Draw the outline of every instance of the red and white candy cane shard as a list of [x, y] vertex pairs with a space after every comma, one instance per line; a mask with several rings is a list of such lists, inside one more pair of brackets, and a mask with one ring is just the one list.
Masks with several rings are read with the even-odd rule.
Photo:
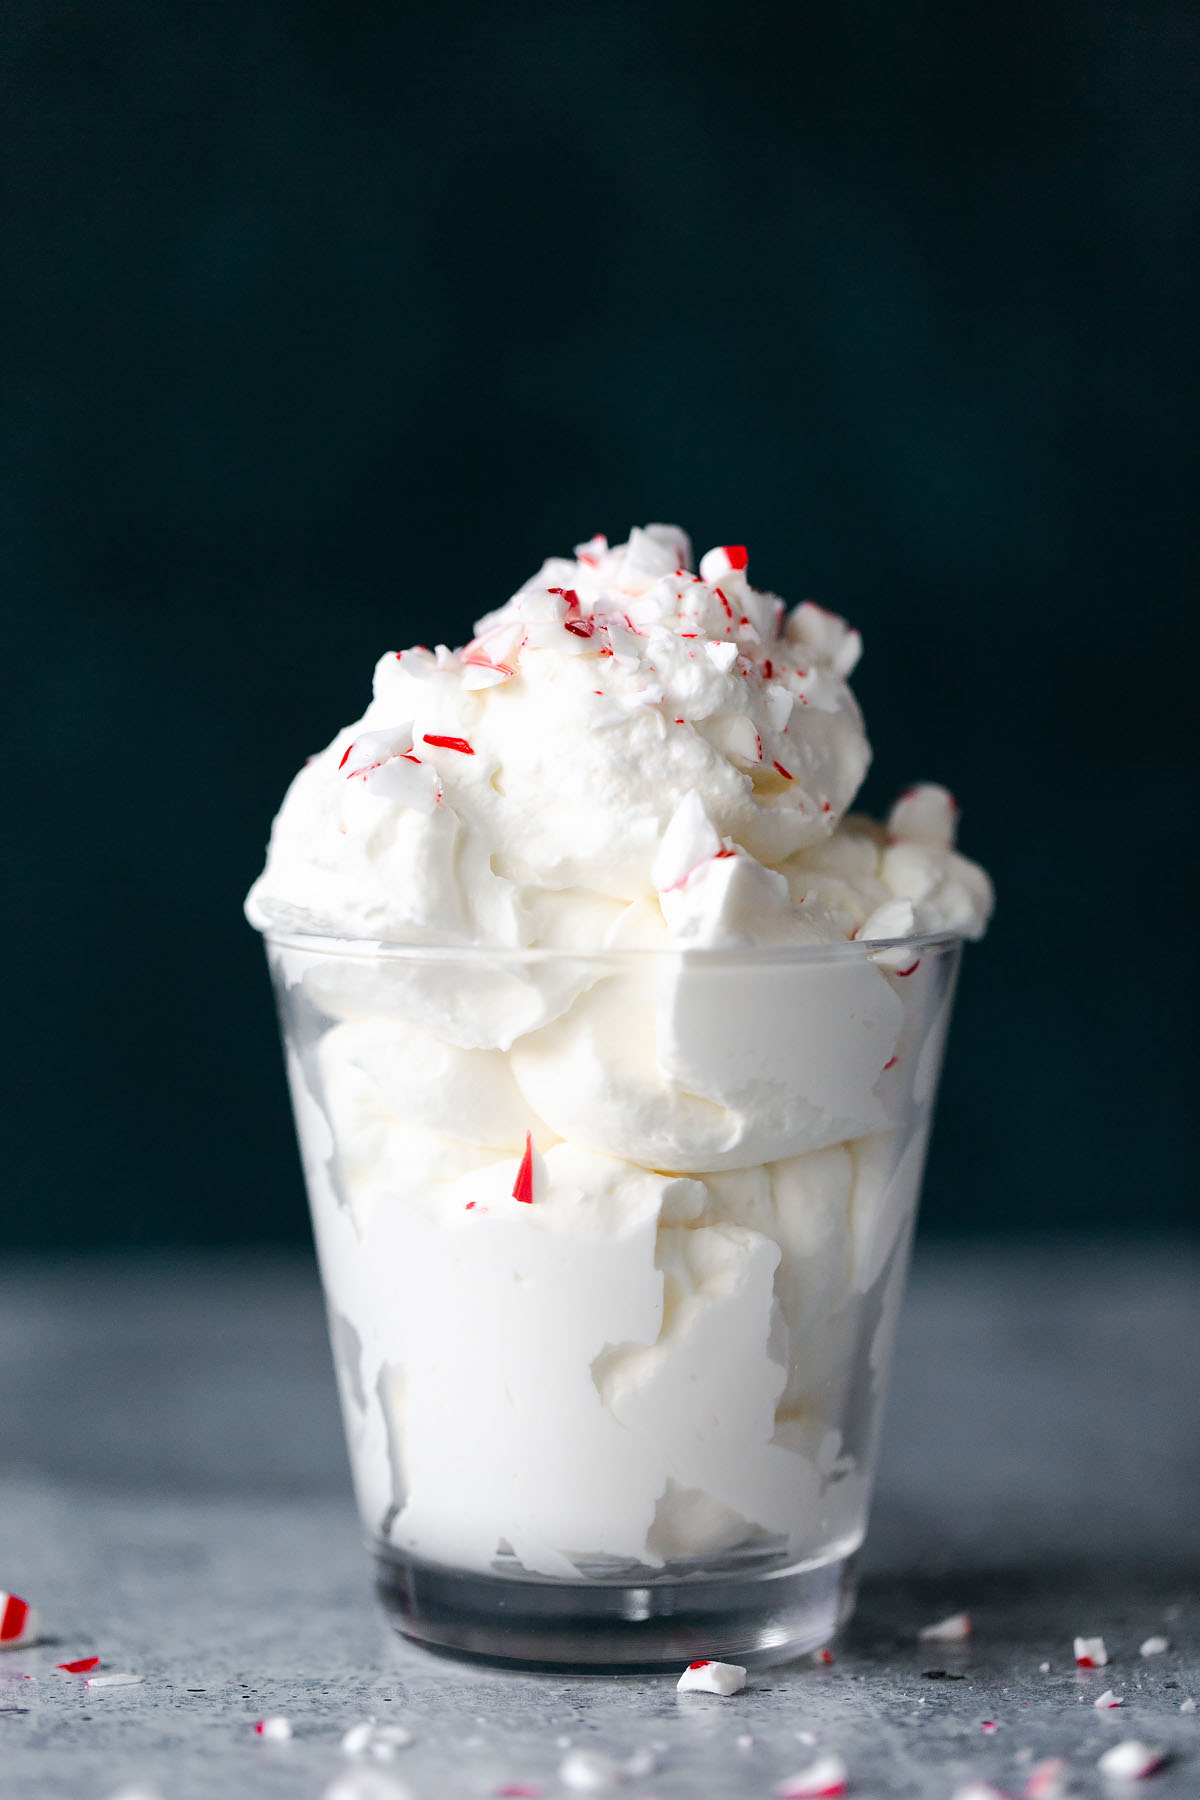
[[1137, 1740], [1126, 1740], [1103, 1753], [1098, 1760], [1097, 1767], [1104, 1776], [1118, 1780], [1132, 1780], [1146, 1778], [1161, 1769], [1168, 1759], [1165, 1752]]
[[111, 1688], [138, 1685], [143, 1680], [139, 1675], [126, 1671], [112, 1671], [92, 1675], [86, 1678], [86, 1686], [90, 1689]]
[[1123, 1697], [1119, 1697], [1110, 1689], [1105, 1691], [1093, 1701], [1094, 1708], [1098, 1710], [1114, 1709], [1123, 1706]]
[[840, 1756], [831, 1752], [819, 1758], [807, 1769], [782, 1781], [776, 1790], [782, 1800], [830, 1800], [847, 1792], [849, 1783], [846, 1765]]
[[703, 1692], [728, 1697], [742, 1690], [746, 1681], [746, 1670], [743, 1666], [725, 1663], [709, 1659], [699, 1659], [689, 1664], [678, 1680], [677, 1689], [684, 1692]]
[[539, 1800], [544, 1791], [538, 1784], [522, 1782], [507, 1782], [497, 1787], [494, 1792], [503, 1800]]
[[281, 1715], [258, 1720], [255, 1725], [255, 1733], [267, 1741], [278, 1742], [289, 1741], [293, 1735], [293, 1729], [289, 1719]]
[[55, 1665], [56, 1669], [73, 1674], [84, 1674], [98, 1667], [101, 1661], [100, 1656], [93, 1656]]
[[534, 1155], [531, 1134], [527, 1132], [525, 1150], [518, 1169], [512, 1192], [513, 1199], [523, 1204], [532, 1204], [534, 1197], [534, 1170], [533, 1159]]
[[1024, 1792], [1024, 1800], [1062, 1800], [1066, 1792], [1066, 1782], [1068, 1765], [1065, 1758], [1056, 1756], [1044, 1759], [1032, 1767]]
[[812, 1659], [816, 1664], [824, 1666], [832, 1666], [835, 1660], [832, 1652], [826, 1647], [818, 1650], [812, 1653]]
[[953, 1800], [1009, 1800], [1009, 1796], [1002, 1790], [982, 1780], [972, 1780], [954, 1790]]
[[0, 1592], [0, 1647], [5, 1649], [22, 1647], [34, 1641], [38, 1635], [39, 1625], [37, 1614], [27, 1601], [17, 1596]]
[[745, 570], [748, 563], [748, 553], [745, 545], [720, 545], [708, 550], [701, 559], [699, 569], [701, 579], [710, 585], [717, 583], [729, 574]]
[[1103, 1637], [1085, 1637], [1077, 1636], [1074, 1640], [1074, 1654], [1077, 1667], [1087, 1669], [1102, 1667], [1108, 1663], [1108, 1657]]
[[[948, 1616], [923, 1627], [918, 1632], [919, 1641], [950, 1642], [962, 1641], [970, 1637], [972, 1629], [970, 1615], [965, 1612], [960, 1612]], [[885, 1068], [893, 1066], [896, 1060], [894, 1055]]]

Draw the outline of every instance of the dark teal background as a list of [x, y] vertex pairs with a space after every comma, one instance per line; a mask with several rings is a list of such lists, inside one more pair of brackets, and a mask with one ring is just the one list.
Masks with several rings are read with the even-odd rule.
[[0, 1242], [47, 1245], [300, 1238], [306, 1227], [262, 955], [239, 910], [292, 770], [364, 707], [375, 656], [419, 638], [458, 641], [550, 551], [649, 519], [678, 519], [699, 542], [747, 541], [758, 582], [845, 611], [867, 639], [857, 686], [877, 747], [866, 798], [878, 809], [911, 778], [944, 779], [964, 801], [963, 844], [995, 873], [1000, 911], [988, 942], [969, 951], [927, 1188], [927, 1230], [1155, 1230], [1196, 1224], [1191, 1127], [1197, 1096], [1194, 761], [1198, 651], [1192, 511], [1197, 408], [1198, 18], [1185, 4], [667, 4], [509, 3], [421, 9], [340, 1], [6, 3], [0, 13], [0, 112], [4, 140], [2, 481], [6, 675], [5, 1185]]

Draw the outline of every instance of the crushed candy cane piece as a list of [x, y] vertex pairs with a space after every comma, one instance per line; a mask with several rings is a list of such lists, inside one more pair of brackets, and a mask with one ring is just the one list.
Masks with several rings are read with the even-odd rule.
[[1084, 1668], [1097, 1668], [1107, 1665], [1108, 1657], [1103, 1637], [1078, 1637], [1074, 1638], [1074, 1654], [1077, 1667]]
[[57, 1670], [73, 1674], [83, 1674], [99, 1666], [102, 1659], [98, 1656], [92, 1656], [54, 1665]]
[[1180, 1703], [1179, 1712], [1189, 1714], [1197, 1713], [1197, 1702], [1195, 1698], [1189, 1697]]
[[1117, 1708], [1124, 1704], [1123, 1698], [1118, 1696], [1110, 1689], [1105, 1691], [1093, 1701], [1094, 1709], [1101, 1710]]
[[981, 1729], [985, 1735], [994, 1735], [999, 1728], [998, 1723], [993, 1720], [984, 1720], [981, 1725]]
[[748, 564], [748, 552], [744, 545], [723, 545], [712, 548], [701, 557], [699, 571], [702, 580], [711, 585], [719, 582], [729, 574], [745, 570]]
[[972, 1780], [954, 1790], [953, 1800], [1009, 1800], [1003, 1791], [986, 1782], [979, 1780]]
[[465, 755], [474, 756], [474, 749], [466, 739], [456, 736], [431, 734], [425, 733], [421, 741], [432, 747], [453, 750]]
[[22, 1647], [34, 1642], [39, 1634], [40, 1624], [37, 1613], [30, 1604], [18, 1596], [0, 1592], [0, 1647], [5, 1649]]
[[577, 1791], [600, 1791], [616, 1786], [620, 1780], [621, 1772], [617, 1763], [610, 1757], [600, 1752], [584, 1749], [573, 1749], [563, 1758], [558, 1771], [560, 1781], [566, 1786]]
[[1031, 1770], [1024, 1791], [1024, 1800], [1062, 1800], [1066, 1792], [1067, 1762], [1064, 1757], [1054, 1756], [1039, 1761]]
[[890, 839], [943, 850], [952, 849], [955, 840], [958, 805], [948, 790], [935, 784], [920, 784], [907, 790], [892, 807], [886, 824]]
[[819, 1665], [828, 1666], [833, 1665], [835, 1659], [832, 1652], [826, 1647], [813, 1652], [812, 1655], [812, 1660]]
[[414, 1741], [412, 1733], [405, 1726], [381, 1723], [373, 1716], [347, 1729], [342, 1738], [340, 1746], [343, 1754], [353, 1757], [368, 1755], [380, 1761], [391, 1761], [398, 1750], [409, 1747]]
[[541, 1163], [533, 1149], [531, 1133], [527, 1132], [525, 1149], [517, 1172], [512, 1191], [512, 1198], [520, 1203], [532, 1204], [535, 1197], [536, 1178], [540, 1171], [535, 1165]]
[[494, 1791], [503, 1800], [540, 1800], [544, 1790], [538, 1784], [518, 1782], [508, 1782], [497, 1787]]
[[753, 1747], [756, 1741], [753, 1735], [749, 1733], [743, 1733], [738, 1736], [736, 1740], [737, 1747], [743, 1749], [748, 1749]]
[[142, 1679], [140, 1676], [128, 1671], [112, 1671], [89, 1676], [86, 1680], [86, 1685], [89, 1689], [94, 1688], [121, 1687], [141, 1684]]
[[787, 1778], [777, 1786], [776, 1793], [784, 1800], [830, 1800], [847, 1792], [849, 1783], [847, 1767], [843, 1759], [834, 1752], [820, 1757], [807, 1769]]
[[677, 1690], [713, 1693], [726, 1697], [743, 1690], [746, 1682], [746, 1669], [740, 1666], [707, 1659], [700, 1659], [690, 1664], [682, 1673], [677, 1684]]
[[1039, 1671], [1044, 1674], [1050, 1672], [1051, 1665], [1048, 1661], [1044, 1661], [1039, 1664]]
[[726, 640], [710, 640], [705, 643], [704, 648], [715, 668], [722, 673], [727, 673], [733, 666], [737, 659], [739, 652], [736, 643]]
[[274, 1716], [258, 1720], [255, 1725], [255, 1733], [267, 1741], [276, 1742], [291, 1741], [293, 1730], [290, 1720], [283, 1716]]
[[633, 1752], [626, 1760], [623, 1773], [632, 1778], [640, 1778], [655, 1772], [658, 1766], [658, 1757], [654, 1751], [646, 1746]]
[[1153, 1774], [1165, 1764], [1167, 1757], [1163, 1751], [1150, 1747], [1141, 1741], [1130, 1739], [1121, 1742], [1103, 1753], [1098, 1760], [1097, 1767], [1104, 1776], [1120, 1780], [1141, 1779]]
[[716, 856], [722, 848], [721, 840], [705, 809], [702, 799], [695, 790], [689, 790], [676, 808], [667, 825], [651, 869], [651, 879], [658, 893], [669, 892], [682, 885], [700, 864]]
[[[971, 1636], [972, 1630], [970, 1615], [965, 1611], [950, 1615], [920, 1629], [917, 1634], [920, 1641], [950, 1642], [963, 1641]], [[912, 929], [912, 910], [910, 902], [898, 903], [908, 908], [908, 924], [898, 933], [887, 932], [880, 935], [904, 935], [904, 930]], [[876, 909], [876, 913], [885, 911], [887, 907]], [[894, 902], [887, 904], [898, 905]]]
[[1165, 1636], [1154, 1635], [1144, 1639], [1139, 1648], [1139, 1654], [1144, 1657], [1148, 1657], [1166, 1653], [1170, 1648], [1170, 1642]]

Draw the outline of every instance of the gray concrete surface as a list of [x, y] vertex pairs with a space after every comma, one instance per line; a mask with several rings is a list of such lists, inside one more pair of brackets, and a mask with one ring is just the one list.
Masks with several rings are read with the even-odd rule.
[[[409, 1726], [414, 1740], [389, 1769], [420, 1800], [479, 1800], [517, 1782], [556, 1800], [563, 1739], [624, 1758], [643, 1750], [654, 1769], [623, 1781], [619, 1796], [764, 1796], [827, 1747], [846, 1757], [853, 1796], [948, 1800], [972, 1776], [1019, 1796], [1038, 1757], [1067, 1756], [1073, 1795], [1120, 1797], [1095, 1771], [1102, 1749], [1133, 1735], [1171, 1752], [1166, 1768], [1136, 1790], [1153, 1800], [1200, 1797], [1200, 1717], [1178, 1709], [1200, 1690], [1200, 1253], [1184, 1246], [1073, 1248], [1055, 1245], [924, 1251], [918, 1258], [904, 1323], [859, 1613], [829, 1667], [806, 1662], [761, 1674], [735, 1699], [677, 1695], [671, 1680], [498, 1675], [435, 1659], [390, 1637], [375, 1609], [351, 1503], [315, 1279], [306, 1260], [271, 1257], [9, 1262], [0, 1269], [0, 1584], [39, 1605], [49, 1642], [0, 1655], [0, 1795], [43, 1800], [104, 1800], [135, 1783], [165, 1800], [316, 1800], [341, 1769], [340, 1733], [368, 1713]], [[92, 1653], [142, 1676], [141, 1686], [98, 1692], [52, 1670], [55, 1662]], [[976, 1634], [962, 1650], [916, 1643], [918, 1626], [959, 1606], [971, 1609]], [[1077, 1675], [1070, 1652], [1074, 1633], [1103, 1633], [1113, 1660], [1101, 1674]], [[292, 1718], [291, 1743], [262, 1744], [253, 1722], [272, 1713]], [[1172, 1640], [1166, 1655], [1142, 1659], [1137, 1645], [1154, 1632]], [[1090, 1702], [1106, 1686], [1125, 1697], [1121, 1710], [1098, 1713]]]

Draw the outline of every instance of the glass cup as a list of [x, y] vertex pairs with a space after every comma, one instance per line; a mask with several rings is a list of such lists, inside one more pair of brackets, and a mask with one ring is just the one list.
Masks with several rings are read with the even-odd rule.
[[495, 1663], [586, 1671], [678, 1666], [701, 1656], [762, 1665], [823, 1646], [851, 1612], [885, 1387], [961, 943], [956, 937], [747, 950], [503, 951], [359, 943], [274, 932], [267, 934], [357, 1495], [386, 1611], [399, 1631], [430, 1646]]

